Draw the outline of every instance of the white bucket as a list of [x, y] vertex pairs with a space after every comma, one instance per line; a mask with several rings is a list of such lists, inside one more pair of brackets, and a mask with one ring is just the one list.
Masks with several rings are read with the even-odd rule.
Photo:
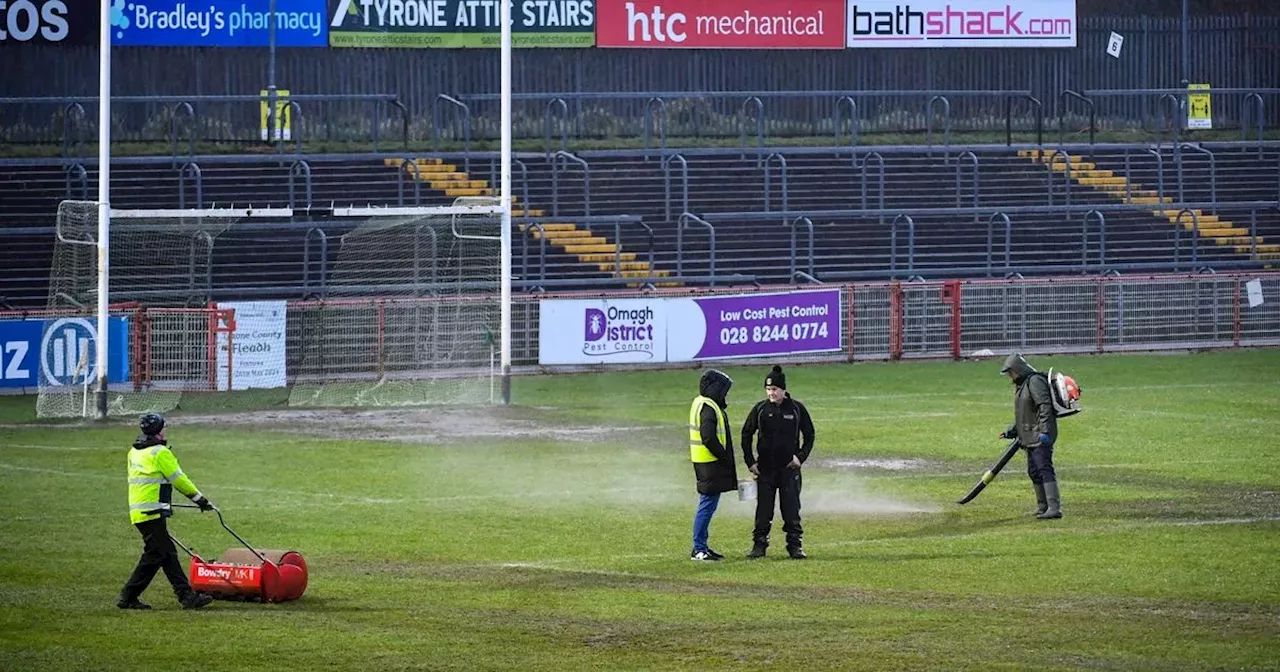
[[753, 501], [757, 499], [757, 482], [753, 479], [748, 479], [739, 481], [738, 490], [739, 501]]

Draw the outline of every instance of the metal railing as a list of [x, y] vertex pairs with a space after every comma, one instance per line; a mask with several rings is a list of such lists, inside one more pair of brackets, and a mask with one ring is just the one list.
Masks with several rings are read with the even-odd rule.
[[[683, 213], [689, 211], [690, 190], [689, 173], [689, 164], [682, 154], [671, 154], [663, 156], [661, 160], [664, 182], [664, 211], [667, 221], [671, 221], [673, 217], [673, 212]], [[673, 210], [672, 197], [672, 186], [671, 165], [677, 161], [680, 163], [680, 199], [678, 207]]]
[[778, 173], [780, 185], [779, 199], [782, 210], [789, 210], [789, 203], [788, 166], [786, 158], [780, 153], [772, 153], [767, 156], [763, 163], [764, 201], [764, 209], [767, 213], [772, 210], [772, 196], [773, 192], [772, 185], [772, 166], [776, 159], [778, 166]]
[[716, 232], [713, 224], [692, 213], [685, 212], [679, 216], [677, 230], [677, 245], [676, 272], [677, 276], [683, 275], [686, 247], [684, 243], [684, 233], [686, 229], [695, 225], [708, 231], [708, 249], [707, 253], [708, 275], [712, 277], [716, 276]]
[[[299, 152], [304, 137], [369, 141], [375, 153], [381, 145], [384, 109], [399, 115], [398, 143], [403, 149], [409, 146], [410, 111], [395, 94], [291, 94], [278, 98], [292, 115], [289, 141], [284, 140], [283, 133], [267, 133], [267, 139], [260, 137], [262, 126], [260, 111], [268, 97], [259, 95], [204, 95], [112, 96], [113, 113], [120, 117], [113, 132], [113, 142], [162, 141], [169, 145], [171, 160], [194, 156], [197, 142], [225, 143], [242, 142], [273, 145], [281, 153], [286, 142], [293, 142]], [[97, 96], [54, 96], [50, 97], [0, 97], [0, 106], [31, 106], [52, 108], [60, 118], [63, 157], [80, 157], [86, 146], [88, 117], [86, 107], [97, 103]], [[311, 106], [322, 110], [314, 121], [301, 115]], [[355, 124], [349, 112], [353, 108], [364, 108], [363, 117]], [[272, 111], [272, 125], [283, 127]], [[179, 143], [187, 145], [185, 155], [180, 152]], [[164, 129], [159, 135], [153, 132], [156, 127]], [[36, 140], [48, 140], [47, 134]]]
[[582, 171], [582, 197], [583, 215], [591, 217], [590, 174], [590, 166], [586, 160], [566, 151], [557, 151], [552, 156], [553, 162], [552, 179], [552, 216], [559, 216], [561, 208], [561, 196], [560, 189], [562, 165], [567, 169], [569, 162], [578, 165]]

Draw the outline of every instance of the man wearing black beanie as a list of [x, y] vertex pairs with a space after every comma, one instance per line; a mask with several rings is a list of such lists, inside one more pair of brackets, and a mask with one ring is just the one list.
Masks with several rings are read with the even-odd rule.
[[[758, 477], [759, 484], [752, 549], [747, 557], [756, 558], [765, 557], [774, 513], [775, 496], [780, 508], [789, 556], [794, 559], [806, 559], [802, 544], [803, 532], [800, 519], [801, 465], [808, 459], [814, 444], [814, 429], [810, 415], [802, 403], [792, 398], [787, 391], [785, 375], [779, 366], [774, 366], [763, 382], [767, 398], [757, 404], [747, 415], [742, 432], [742, 448], [747, 468]], [[753, 438], [758, 432], [758, 458], [752, 452]]]

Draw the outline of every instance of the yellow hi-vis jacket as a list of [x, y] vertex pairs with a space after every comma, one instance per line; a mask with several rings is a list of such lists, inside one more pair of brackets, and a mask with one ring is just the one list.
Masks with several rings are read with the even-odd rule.
[[183, 473], [175, 456], [165, 444], [141, 448], [130, 448], [127, 462], [129, 513], [131, 523], [136, 524], [156, 519], [171, 512], [171, 492], [174, 487], [189, 498], [196, 499], [200, 493], [190, 478]]
[[700, 430], [701, 409], [703, 405], [710, 405], [716, 412], [717, 421], [716, 428], [716, 434], [721, 446], [727, 447], [726, 435], [728, 423], [727, 414], [710, 398], [703, 396], [696, 396], [692, 403], [689, 419], [690, 453], [692, 463], [705, 463], [716, 462], [717, 458], [703, 443]]

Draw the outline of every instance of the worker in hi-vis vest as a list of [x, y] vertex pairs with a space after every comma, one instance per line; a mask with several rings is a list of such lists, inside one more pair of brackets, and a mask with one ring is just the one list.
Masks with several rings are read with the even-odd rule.
[[733, 383], [729, 376], [715, 369], [704, 372], [700, 380], [699, 395], [693, 400], [689, 416], [690, 455], [696, 476], [699, 501], [694, 520], [691, 559], [701, 561], [717, 561], [723, 559], [723, 555], [711, 549], [708, 544], [710, 522], [718, 506], [720, 494], [737, 489], [737, 480], [733, 446], [726, 413], [728, 393]]
[[188, 609], [200, 608], [212, 602], [213, 597], [193, 590], [184, 572], [174, 544], [167, 531], [166, 518], [172, 515], [171, 497], [174, 487], [204, 511], [214, 510], [214, 506], [196, 487], [190, 478], [184, 474], [164, 435], [165, 419], [158, 414], [150, 413], [141, 417], [139, 423], [142, 434], [132, 445], [127, 460], [129, 517], [143, 538], [144, 549], [137, 565], [120, 594], [117, 606], [122, 609], [148, 609], [152, 608], [139, 598], [159, 570], [163, 569], [182, 607]]

